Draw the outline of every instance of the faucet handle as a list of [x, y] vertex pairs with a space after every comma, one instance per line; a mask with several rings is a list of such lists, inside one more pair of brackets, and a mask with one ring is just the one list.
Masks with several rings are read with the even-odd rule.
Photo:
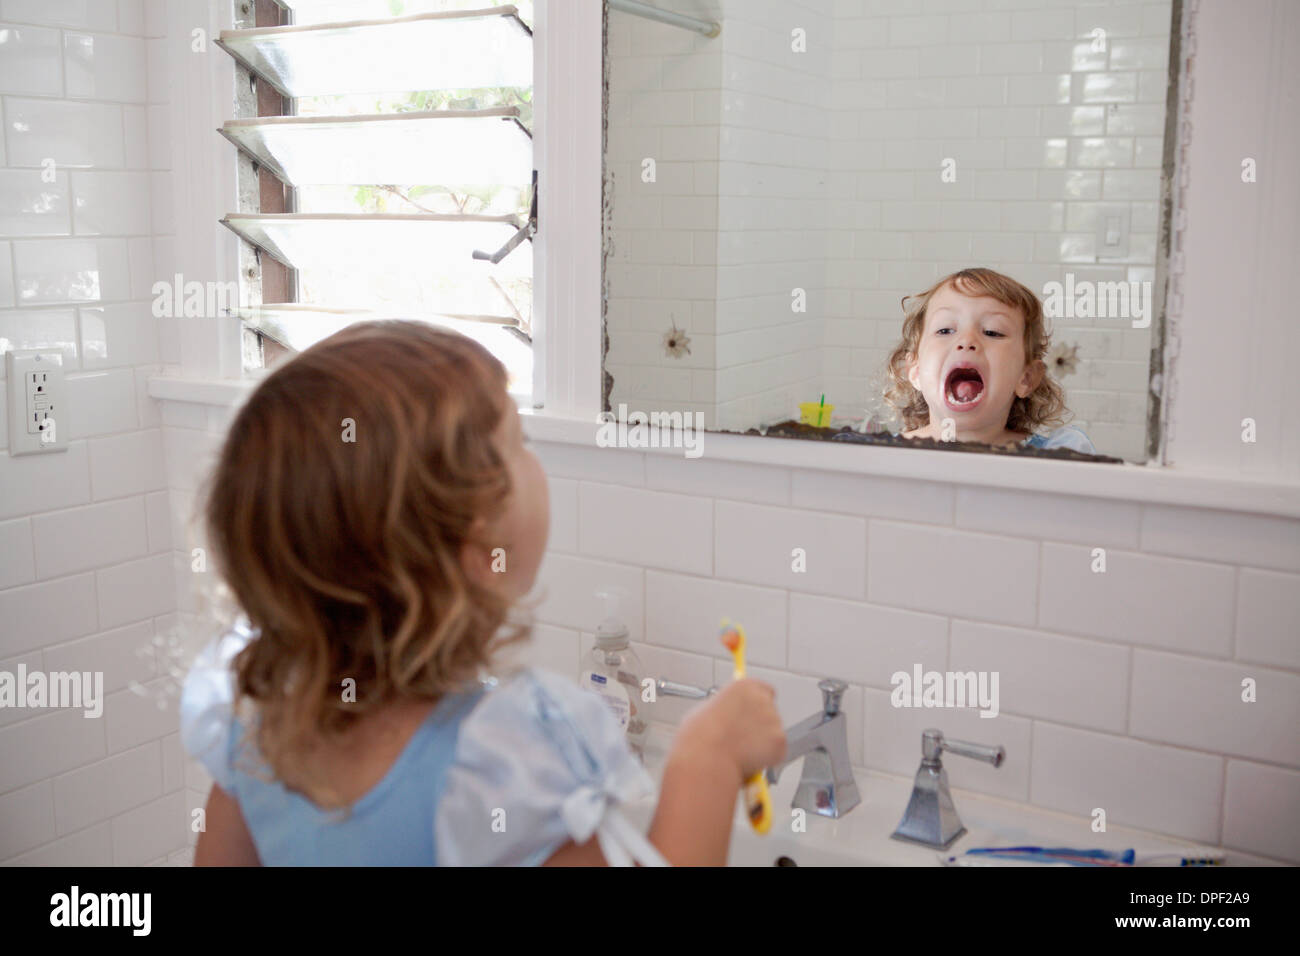
[[846, 682], [838, 679], [823, 679], [817, 684], [823, 695], [823, 704], [824, 714], [829, 717], [834, 716], [840, 712], [842, 697], [848, 686]]
[[941, 752], [945, 751], [989, 763], [995, 767], [999, 767], [1005, 758], [1005, 750], [1001, 745], [993, 746], [954, 740], [946, 740], [940, 730], [931, 728], [923, 731], [922, 748], [924, 761], [938, 763]]
[[656, 682], [656, 689], [658, 694], [681, 697], [692, 699], [704, 699], [717, 693], [718, 689], [716, 685], [706, 688], [699, 687], [681, 682], [672, 681], [665, 678], [658, 678]]

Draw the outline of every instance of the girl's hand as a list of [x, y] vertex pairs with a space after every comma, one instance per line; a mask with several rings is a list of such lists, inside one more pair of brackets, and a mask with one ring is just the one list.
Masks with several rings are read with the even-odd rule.
[[786, 749], [786, 739], [782, 722], [774, 703], [775, 693], [773, 686], [759, 680], [745, 678], [726, 685], [713, 697], [692, 712], [682, 721], [673, 749], [698, 749], [711, 753], [735, 768], [738, 786], [754, 774], [783, 759]]

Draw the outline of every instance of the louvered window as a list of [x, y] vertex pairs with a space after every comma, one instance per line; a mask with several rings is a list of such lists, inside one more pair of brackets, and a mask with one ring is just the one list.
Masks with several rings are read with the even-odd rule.
[[241, 275], [254, 287], [244, 300], [261, 304], [243, 309], [246, 368], [271, 364], [284, 352], [297, 351], [358, 319], [380, 316], [418, 318], [455, 328], [481, 341], [508, 366], [511, 392], [527, 396], [532, 386], [532, 236], [536, 221], [532, 126], [533, 53], [531, 0], [509, 5], [475, 0], [259, 0], [243, 6], [247, 18], [217, 41], [240, 66], [240, 110], [220, 131], [242, 154], [239, 207], [221, 221], [247, 243]]

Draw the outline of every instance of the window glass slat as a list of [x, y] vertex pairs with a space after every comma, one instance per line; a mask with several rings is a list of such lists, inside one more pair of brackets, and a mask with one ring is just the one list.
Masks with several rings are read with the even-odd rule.
[[350, 93], [531, 85], [533, 81], [533, 53], [531, 33], [514, 14], [514, 8], [505, 6], [488, 10], [425, 14], [397, 19], [222, 31], [217, 44], [287, 97], [300, 97]]
[[507, 183], [529, 186], [532, 166], [532, 140], [513, 118], [519, 113], [514, 107], [480, 111], [446, 111], [352, 117], [282, 117], [229, 121], [221, 128], [224, 136], [290, 185], [363, 185], [388, 184], [493, 185]]
[[390, 318], [415, 319], [454, 329], [480, 342], [502, 361], [507, 368], [508, 388], [512, 391], [528, 389], [532, 385], [533, 355], [530, 345], [499, 323], [488, 321], [472, 321], [446, 314], [413, 315], [407, 312], [394, 313], [355, 309], [329, 309], [293, 303], [283, 303], [236, 310], [246, 327], [263, 334], [292, 351], [300, 352], [338, 331], [359, 321]]
[[[493, 5], [490, 0], [311, 0], [310, 0], [275, 0], [281, 7], [292, 11], [293, 21], [297, 26], [360, 19], [382, 19], [388, 17], [457, 10], [481, 9]], [[516, 8], [521, 19], [532, 28], [534, 21], [534, 5], [532, 0], [516, 0], [509, 5]]]
[[428, 272], [443, 267], [460, 274], [480, 272], [501, 276], [532, 276], [532, 243], [524, 242], [496, 265], [471, 257], [475, 250], [494, 253], [510, 239], [523, 224], [513, 216], [470, 216], [347, 214], [229, 214], [221, 222], [247, 240], [293, 268], [313, 267], [346, 269], [350, 271], [408, 269]]

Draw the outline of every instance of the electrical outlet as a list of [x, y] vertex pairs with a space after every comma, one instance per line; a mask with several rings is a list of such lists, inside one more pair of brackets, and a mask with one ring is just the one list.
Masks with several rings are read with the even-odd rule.
[[20, 350], [5, 353], [10, 456], [63, 451], [67, 450], [67, 404], [61, 353], [36, 350]]

